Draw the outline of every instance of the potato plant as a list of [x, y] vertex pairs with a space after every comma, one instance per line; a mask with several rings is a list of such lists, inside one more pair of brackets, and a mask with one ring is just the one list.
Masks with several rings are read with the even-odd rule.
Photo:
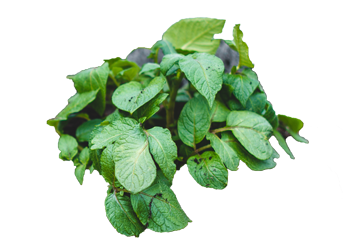
[[[274, 159], [280, 157], [268, 140], [274, 135], [281, 146], [290, 157], [295, 159], [285, 140], [289, 136], [300, 142], [309, 142], [298, 134], [304, 124], [301, 120], [283, 115], [277, 115], [253, 69], [254, 65], [249, 57], [247, 44], [242, 40], [243, 34], [238, 24], [233, 27], [233, 38], [226, 40], [213, 39], [213, 35], [222, 32], [225, 20], [206, 18], [182, 19], [170, 27], [156, 43], [149, 49], [151, 62], [144, 63], [141, 68], [137, 63], [119, 57], [106, 60], [99, 67], [89, 68], [67, 78], [72, 80], [77, 91], [68, 101], [68, 105], [54, 118], [47, 121], [60, 136], [58, 144], [60, 159], [73, 162], [75, 169], [75, 175], [79, 183], [83, 183], [85, 171], [92, 173], [96, 170], [108, 184], [107, 196], [105, 200], [105, 210], [109, 221], [118, 232], [127, 236], [139, 236], [146, 228], [158, 232], [170, 232], [185, 228], [191, 221], [181, 207], [171, 187], [176, 171], [186, 164], [191, 175], [200, 186], [211, 189], [224, 189], [227, 185], [229, 171], [237, 171], [241, 161], [254, 171], [260, 171], [274, 168], [276, 164]], [[239, 56], [238, 63], [230, 67], [215, 55], [221, 42]]]

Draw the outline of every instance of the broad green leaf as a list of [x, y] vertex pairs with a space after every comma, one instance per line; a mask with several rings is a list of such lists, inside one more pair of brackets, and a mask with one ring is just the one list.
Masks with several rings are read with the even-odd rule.
[[269, 159], [273, 152], [273, 149], [270, 144], [268, 140], [271, 137], [273, 129], [266, 119], [255, 113], [247, 111], [231, 111], [228, 116], [227, 121], [227, 126], [231, 127], [233, 134], [248, 151], [257, 158], [261, 160]]
[[249, 53], [247, 44], [242, 40], [243, 36], [243, 32], [240, 29], [240, 24], [236, 24], [233, 30], [233, 34], [234, 40], [232, 41], [225, 41], [230, 47], [239, 53], [239, 67], [244, 66], [252, 68], [254, 67], [254, 65], [251, 61], [249, 57]]
[[223, 103], [217, 100], [215, 100], [213, 106], [211, 110], [211, 122], [225, 122], [230, 111]]
[[115, 141], [128, 130], [132, 129], [140, 125], [134, 119], [128, 118], [123, 118], [125, 119], [115, 121], [104, 127], [101, 132], [94, 136], [94, 137], [91, 141], [92, 146], [91, 147], [92, 150], [97, 149], [101, 149], [108, 145], [112, 144]]
[[109, 64], [110, 74], [109, 73], [110, 76], [114, 81], [118, 79], [120, 80], [127, 81], [131, 81], [137, 76], [139, 71], [140, 71], [140, 67], [134, 62], [123, 59], [119, 57], [115, 58], [114, 58], [107, 60], [103, 60]]
[[90, 150], [90, 156], [92, 163], [93, 168], [99, 172], [99, 174], [102, 174], [101, 167], [101, 161], [100, 163], [101, 153], [102, 153], [101, 150], [97, 149], [98, 150]]
[[[165, 76], [169, 70], [175, 65], [178, 66], [179, 60], [185, 56], [181, 54], [167, 54], [169, 55], [165, 55], [162, 60], [160, 65], [161, 67], [161, 71]], [[171, 74], [173, 71], [169, 73]], [[177, 68], [179, 67], [174, 67]]]
[[87, 171], [87, 175], [90, 182], [93, 183], [95, 182], [93, 181], [92, 180], [92, 175], [94, 170], [94, 166], [92, 164], [89, 168], [89, 171]]
[[83, 184], [84, 174], [85, 174], [86, 166], [85, 164], [82, 164], [78, 165], [75, 169], [75, 175], [77, 179], [81, 186]]
[[101, 162], [102, 174], [103, 178], [104, 176], [105, 181], [112, 185], [114, 184], [115, 178], [115, 165], [113, 159], [114, 148], [114, 144], [110, 144], [104, 149], [101, 155], [100, 162]]
[[290, 129], [291, 128], [286, 127], [286, 130], [296, 141], [308, 144], [309, 142], [308, 140], [301, 136], [297, 133]]
[[68, 160], [72, 160], [78, 152], [78, 144], [75, 138], [69, 135], [65, 134], [64, 134], [60, 136], [58, 144], [58, 148], [61, 152], [60, 153], [60, 158]]
[[202, 154], [190, 157], [187, 161], [188, 170], [197, 183], [204, 187], [218, 189], [223, 189], [227, 186], [228, 178], [228, 173], [227, 169], [223, 164], [219, 156], [215, 152], [211, 151], [207, 151]]
[[131, 195], [131, 200], [133, 208], [140, 220], [147, 228], [152, 230], [156, 232], [170, 232], [182, 229], [186, 227], [191, 220], [187, 216], [182, 209], [174, 193], [168, 186], [163, 183], [158, 183], [141, 192], [135, 195]]
[[183, 143], [191, 147], [195, 147], [196, 144], [202, 141], [210, 127], [211, 123], [211, 112], [207, 102], [205, 98], [201, 95], [197, 95], [190, 100], [183, 108], [180, 115], [177, 126], [178, 130], [178, 134]]
[[130, 130], [127, 130], [116, 140], [113, 154], [115, 165], [115, 176], [122, 185], [128, 190], [133, 193], [137, 193], [145, 189], [150, 186], [155, 179], [156, 175], [156, 167], [154, 162], [149, 151], [148, 139], [146, 135], [143, 131], [141, 127], [138, 126]]
[[176, 170], [176, 166], [173, 161], [177, 158], [177, 147], [173, 140], [172, 140], [170, 131], [161, 127], [155, 127], [146, 131], [148, 136], [149, 146], [150, 152], [161, 169], [166, 178], [172, 181]]
[[[144, 117], [146, 118], [145, 120], [149, 119], [150, 118], [156, 113], [160, 110], [160, 105], [168, 96], [168, 94], [164, 93], [159, 93], [152, 99], [143, 105], [134, 112], [133, 115], [136, 119], [139, 119]], [[144, 122], [143, 120], [142, 124]]]
[[246, 110], [254, 112], [258, 114], [261, 114], [263, 111], [265, 107], [267, 102], [267, 98], [265, 93], [259, 93], [255, 92], [257, 93], [252, 94], [249, 98], [246, 105]]
[[271, 103], [268, 101], [267, 100], [266, 111], [266, 112], [262, 115], [266, 118], [273, 128], [273, 129], [277, 129], [277, 128], [279, 125], [279, 121], [277, 115], [276, 115]]
[[286, 142], [286, 141], [283, 137], [280, 132], [274, 129], [273, 132], [273, 134], [277, 140], [279, 144], [290, 157], [292, 159], [294, 159], [294, 157]]
[[101, 115], [103, 114], [105, 109], [106, 103], [106, 89], [107, 79], [110, 72], [108, 63], [105, 62], [102, 66], [96, 68], [92, 68], [84, 70], [71, 77], [74, 83], [74, 85], [78, 93], [82, 93], [96, 90], [100, 90], [95, 100], [90, 104], [94, 109], [97, 112]]
[[218, 34], [222, 32], [223, 27], [225, 23], [225, 20], [216, 19], [208, 18], [191, 18], [187, 19], [183, 19], [176, 23], [171, 26], [163, 35], [163, 40], [169, 40], [177, 50], [180, 49], [186, 51], [191, 51], [204, 52], [215, 55], [220, 43], [220, 40], [214, 40], [213, 38], [214, 34]]
[[123, 113], [122, 115], [117, 108], [114, 112], [107, 116], [103, 122], [100, 124], [103, 126], [105, 126], [109, 124], [114, 121], [118, 120], [122, 120], [124, 118]]
[[172, 185], [172, 181], [168, 180], [164, 175], [162, 171], [163, 170], [157, 170], [156, 177], [154, 181], [151, 186], [152, 186], [158, 183], [163, 183], [169, 187], [173, 186]]
[[274, 159], [279, 157], [278, 153], [273, 149], [273, 152], [270, 158], [266, 160], [260, 160], [256, 158], [248, 152], [230, 132], [225, 132], [223, 133], [222, 134], [222, 140], [225, 142], [234, 149], [240, 160], [241, 160], [252, 170], [256, 171], [260, 171], [274, 168], [276, 165]]
[[226, 167], [232, 171], [234, 171], [238, 170], [239, 163], [239, 159], [237, 155], [233, 149], [226, 142], [221, 139], [216, 135], [211, 133], [207, 133], [206, 135], [206, 139], [210, 141], [211, 145], [222, 161]]
[[155, 77], [148, 85], [145, 89], [142, 84], [138, 82], [132, 81], [128, 83], [122, 85], [115, 90], [112, 99], [113, 104], [120, 109], [131, 113], [131, 114], [141, 106], [156, 96], [162, 89], [167, 80], [163, 77]]
[[159, 40], [154, 44], [150, 50], [151, 50], [151, 54], [147, 57], [149, 58], [153, 58], [156, 62], [158, 58], [158, 52], [160, 48], [165, 56], [166, 55], [176, 53], [176, 51], [172, 44], [169, 41], [165, 40]]
[[100, 89], [98, 89], [93, 91], [82, 93], [76, 93], [75, 95], [68, 99], [68, 105], [53, 119], [47, 120], [47, 124], [51, 126], [55, 126], [59, 121], [66, 120], [70, 114], [81, 111], [84, 108], [93, 101], [94, 101], [99, 90]]
[[143, 65], [141, 71], [138, 73], [141, 74], [148, 72], [153, 72], [155, 70], [160, 68], [160, 65], [155, 63], [147, 63]]
[[222, 76], [224, 69], [224, 65], [221, 59], [215, 56], [204, 53], [197, 53], [188, 55], [180, 59], [179, 63], [180, 69], [184, 72], [186, 77], [199, 92], [201, 94], [206, 98], [209, 103], [210, 107], [212, 107], [216, 94], [221, 89], [223, 81]]
[[241, 103], [236, 99], [232, 98], [234, 99], [230, 99], [228, 102], [229, 107], [231, 111], [240, 111], [245, 110], [245, 106], [244, 108]]
[[108, 219], [113, 226], [118, 232], [127, 236], [134, 236], [138, 237], [145, 229], [144, 227], [137, 217], [133, 209], [131, 204], [130, 197], [125, 195], [126, 196], [121, 196], [118, 194], [112, 193], [107, 196], [105, 202], [106, 215]]
[[80, 163], [87, 166], [88, 162], [89, 164], [90, 156], [90, 151], [88, 147], [86, 147], [80, 152], [79, 159]]
[[227, 74], [224, 78], [224, 84], [230, 85], [233, 89], [233, 93], [235, 97], [239, 100], [243, 107], [247, 107], [246, 106], [247, 101], [259, 84], [257, 77], [254, 77], [254, 72], [253, 72], [249, 69], [245, 69], [239, 74]]
[[90, 138], [90, 135], [96, 125], [100, 124], [103, 121], [100, 119], [96, 119], [92, 120], [85, 122], [79, 126], [76, 130], [76, 137], [79, 142], [88, 142]]
[[302, 129], [304, 124], [303, 123], [300, 119], [294, 118], [279, 114], [278, 117], [279, 121], [280, 121], [286, 126], [294, 132], [297, 133]]
[[179, 153], [180, 157], [182, 157], [184, 162], [186, 162], [189, 156], [190, 156], [194, 153], [194, 149], [190, 148], [191, 147], [184, 145], [186, 144], [182, 144], [179, 148]]

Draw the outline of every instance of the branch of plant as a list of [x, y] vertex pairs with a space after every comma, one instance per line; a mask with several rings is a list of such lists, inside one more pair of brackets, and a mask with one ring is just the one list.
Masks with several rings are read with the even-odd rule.
[[182, 82], [183, 75], [180, 70], [179, 70], [174, 80], [173, 80], [169, 83], [170, 87], [170, 92], [169, 103], [167, 104], [166, 111], [166, 116], [167, 128], [170, 129], [171, 125], [174, 124], [175, 121], [174, 116], [175, 106], [175, 102], [178, 90], [180, 86], [181, 80]]

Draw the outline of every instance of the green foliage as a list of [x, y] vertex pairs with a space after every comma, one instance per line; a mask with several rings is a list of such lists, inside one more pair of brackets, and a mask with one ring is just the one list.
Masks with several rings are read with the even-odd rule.
[[[303, 127], [303, 122], [296, 118], [276, 114], [254, 71], [254, 66], [249, 57], [247, 44], [242, 40], [243, 34], [238, 24], [234, 28], [232, 38], [224, 41], [239, 54], [239, 65], [233, 67], [230, 73], [224, 73], [224, 63], [215, 55], [221, 40], [214, 40], [212, 35], [221, 33], [225, 21], [211, 18], [194, 18], [181, 20], [170, 27], [156, 43], [151, 46], [149, 58], [154, 58], [154, 63], [146, 63], [141, 68], [134, 62], [119, 58], [106, 59], [101, 66], [84, 70], [72, 76], [68, 76], [74, 83], [77, 93], [68, 100], [68, 105], [54, 118], [47, 121], [49, 125], [54, 127], [60, 138], [58, 142], [59, 156], [63, 161], [73, 161], [77, 181], [82, 185], [87, 168], [92, 174], [95, 169], [108, 185], [105, 207], [107, 218], [118, 232], [127, 236], [139, 236], [146, 228], [158, 232], [170, 232], [185, 228], [191, 221], [181, 207], [171, 187], [178, 170], [185, 164], [194, 180], [205, 189], [225, 189], [228, 182], [228, 170], [237, 171], [241, 160], [253, 171], [260, 171], [274, 168], [279, 155], [269, 142], [271, 135], [275, 137], [282, 148], [294, 160], [294, 156], [286, 142], [288, 135], [300, 142], [309, 143], [299, 132]], [[159, 64], [158, 53], [161, 48], [163, 59]]]

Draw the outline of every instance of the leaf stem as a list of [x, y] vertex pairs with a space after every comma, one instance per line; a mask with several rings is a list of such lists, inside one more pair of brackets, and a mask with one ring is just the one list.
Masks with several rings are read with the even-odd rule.
[[175, 105], [175, 101], [180, 84], [182, 79], [182, 75], [180, 69], [177, 73], [175, 80], [174, 80], [169, 84], [170, 86], [170, 95], [169, 104], [167, 104], [166, 109], [166, 117], [167, 127], [169, 130], [172, 124], [173, 126], [175, 121], [174, 117]]
[[213, 129], [215, 130], [210, 130], [210, 132], [214, 134], [219, 132], [223, 132], [228, 130], [232, 130], [234, 128], [232, 127], [222, 127], [224, 128]]

